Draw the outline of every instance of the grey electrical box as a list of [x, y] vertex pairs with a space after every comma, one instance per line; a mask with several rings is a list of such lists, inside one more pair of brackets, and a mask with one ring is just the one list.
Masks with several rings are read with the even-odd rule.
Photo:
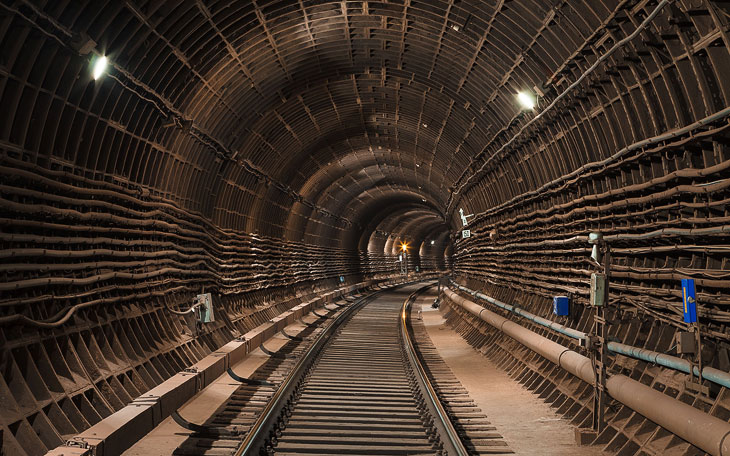
[[696, 353], [696, 341], [695, 334], [690, 332], [680, 331], [675, 334], [675, 340], [677, 352], [679, 354], [692, 354]]
[[591, 275], [590, 288], [590, 301], [591, 305], [596, 306], [601, 306], [605, 305], [606, 289], [606, 275], [601, 273], [594, 273]]

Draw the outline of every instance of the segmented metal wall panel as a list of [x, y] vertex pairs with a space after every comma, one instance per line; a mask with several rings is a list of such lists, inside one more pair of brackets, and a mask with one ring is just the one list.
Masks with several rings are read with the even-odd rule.
[[[169, 373], [210, 351], [257, 317], [251, 311], [337, 286], [397, 273], [399, 247], [409, 243], [408, 270], [445, 269], [476, 287], [496, 287], [542, 309], [550, 296], [572, 292], [580, 306], [586, 302], [589, 271], [587, 233], [599, 230], [610, 237], [614, 255], [612, 295], [621, 308], [672, 334], [679, 325], [679, 277], [696, 277], [706, 338], [721, 353], [728, 336], [728, 152], [730, 4], [717, 0], [126, 0], [0, 0], [0, 242], [2, 246], [0, 315], [3, 350], [0, 399], [16, 405], [2, 420], [3, 446], [34, 455], [110, 411]], [[212, 291], [227, 312], [203, 335], [182, 334], [186, 326], [162, 307], [180, 308], [201, 290]], [[519, 91], [541, 93], [535, 110], [523, 110], [515, 99]], [[90, 70], [102, 54], [110, 59], [105, 74], [95, 81]], [[460, 240], [460, 209], [470, 215], [471, 239]], [[30, 320], [63, 323], [59, 328], [35, 330]], [[129, 331], [140, 341], [124, 340]]]

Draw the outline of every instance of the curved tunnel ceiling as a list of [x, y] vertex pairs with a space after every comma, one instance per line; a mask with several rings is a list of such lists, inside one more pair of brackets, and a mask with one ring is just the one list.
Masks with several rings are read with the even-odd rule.
[[[0, 397], [11, 382], [19, 402], [30, 397], [11, 363], [30, 366], [36, 350], [65, 361], [58, 344], [77, 345], [92, 367], [97, 338], [112, 341], [136, 334], [150, 342], [119, 359], [133, 368], [161, 370], [130, 390], [128, 401], [221, 346], [281, 304], [401, 277], [407, 270], [446, 275], [476, 291], [548, 314], [553, 297], [566, 295], [589, 315], [591, 274], [599, 267], [592, 261], [588, 233], [600, 231], [610, 249], [610, 298], [620, 304], [617, 334], [646, 339], [648, 349], [666, 353], [677, 330], [684, 331], [682, 278], [696, 280], [704, 347], [718, 355], [708, 362], [727, 371], [730, 315], [730, 203], [730, 1], [715, 0], [1, 0], [0, 7], [0, 239], [2, 251], [0, 297]], [[75, 381], [43, 390], [45, 377], [28, 368], [31, 388], [82, 399], [92, 417], [100, 415], [83, 395], [95, 394], [116, 411], [124, 403], [108, 387], [119, 371], [92, 378], [82, 391]], [[171, 309], [185, 309], [201, 291], [210, 292], [222, 311], [206, 332], [188, 335]], [[29, 435], [29, 455], [66, 439], [39, 444], [29, 420], [43, 427], [47, 403], [32, 399], [11, 433]], [[692, 395], [704, 409], [725, 410], [725, 394], [717, 394], [714, 404]], [[675, 445], [662, 431], [638, 445]], [[642, 380], [665, 376], [652, 367], [630, 370]], [[109, 67], [95, 81], [92, 71], [102, 55], [109, 58]], [[402, 241], [413, 247], [404, 265], [395, 254]], [[533, 108], [521, 106], [517, 94], [535, 97]], [[471, 237], [461, 234], [463, 210]], [[158, 356], [168, 360], [154, 368], [148, 360]], [[73, 346], [67, 358], [79, 365]]]
[[[729, 21], [724, 3], [689, 1], [554, 0], [550, 1], [252, 1], [72, 1], [15, 0], [1, 3], [8, 31], [4, 37], [3, 148], [41, 166], [69, 167], [77, 173], [141, 185], [154, 194], [206, 217], [220, 228], [309, 243], [351, 248], [378, 226], [369, 222], [391, 204], [423, 203], [425, 212], [444, 218], [443, 230], [460, 228], [459, 208], [484, 220], [551, 181], [618, 157], [625, 148], [641, 147], [645, 140], [719, 112], [729, 104], [722, 70], [728, 68], [726, 33], [713, 33]], [[101, 54], [109, 57], [110, 66], [100, 80], [92, 80], [91, 68]], [[536, 109], [524, 110], [515, 97], [521, 90], [538, 96]]]
[[[477, 158], [532, 113], [523, 115], [513, 96], [518, 91], [553, 82], [566, 72], [565, 58], [576, 53], [590, 34], [607, 21], [632, 22], [615, 1], [487, 2], [465, 0], [450, 2], [413, 2], [197, 1], [71, 2], [15, 2], [17, 7], [5, 6], [36, 24], [25, 44], [6, 57], [17, 92], [5, 90], [11, 107], [24, 87], [44, 87], [33, 112], [17, 107], [10, 142], [23, 145], [31, 154], [47, 153], [85, 169], [124, 176], [209, 217], [221, 226], [302, 240], [309, 230], [321, 238], [323, 228], [337, 238], [362, 223], [357, 213], [368, 199], [385, 201], [390, 192], [421, 196], [437, 213], [453, 215], [452, 190], [463, 183]], [[95, 53], [107, 55], [111, 63], [107, 76], [92, 82], [89, 70]], [[30, 114], [45, 117], [45, 127], [19, 128]], [[97, 44], [91, 54], [78, 56], [87, 36]], [[535, 181], [530, 170], [511, 171], [527, 184]], [[295, 218], [325, 220], [315, 224]]]

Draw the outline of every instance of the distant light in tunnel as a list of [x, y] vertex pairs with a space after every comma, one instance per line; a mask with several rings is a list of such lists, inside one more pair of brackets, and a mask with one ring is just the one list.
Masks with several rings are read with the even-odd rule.
[[535, 105], [535, 101], [534, 97], [530, 94], [526, 92], [520, 92], [517, 96], [519, 102], [524, 109], [530, 110], [534, 109]]
[[431, 240], [430, 243], [432, 245], [436, 244], [435, 243], [435, 240]]
[[102, 56], [97, 58], [95, 62], [93, 67], [92, 76], [94, 80], [98, 80], [104, 73], [106, 69], [108, 64], [108, 60], [106, 56]]
[[403, 252], [407, 252], [408, 246], [408, 244], [404, 242], [401, 244], [401, 248]]

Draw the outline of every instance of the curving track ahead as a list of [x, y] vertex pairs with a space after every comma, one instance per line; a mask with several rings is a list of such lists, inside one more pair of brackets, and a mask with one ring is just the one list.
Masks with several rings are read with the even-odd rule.
[[[445, 365], [434, 353], [427, 337], [417, 327], [414, 336], [412, 326], [421, 325], [419, 320], [409, 321], [410, 305], [425, 286], [411, 285], [357, 301], [334, 317], [334, 321], [315, 338], [308, 338], [293, 351], [300, 359], [283, 380], [280, 372], [268, 378], [279, 385], [275, 390], [269, 386], [245, 385], [236, 397], [220, 410], [211, 423], [228, 423], [225, 428], [200, 427], [199, 434], [178, 449], [175, 454], [258, 455], [263, 451], [280, 455], [346, 454], [351, 455], [429, 455], [506, 454], [511, 452], [480, 411], [476, 408]], [[429, 372], [437, 373], [436, 379]]]

